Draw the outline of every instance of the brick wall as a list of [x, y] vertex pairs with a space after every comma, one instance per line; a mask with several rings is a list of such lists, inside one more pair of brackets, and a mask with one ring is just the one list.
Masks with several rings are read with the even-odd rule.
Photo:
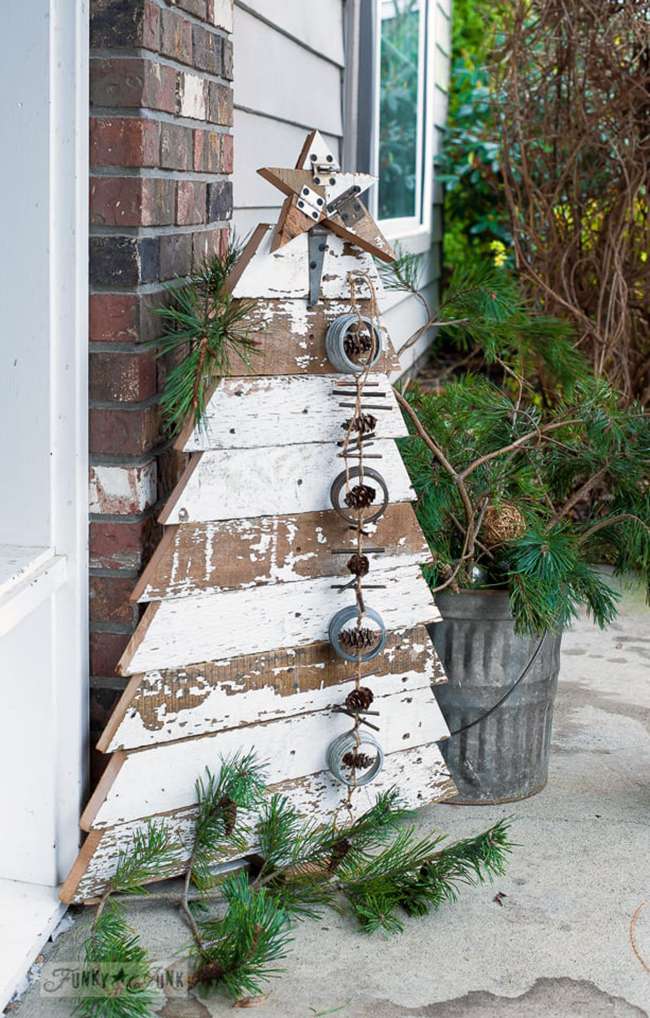
[[161, 438], [157, 402], [164, 367], [145, 343], [159, 335], [160, 321], [155, 312], [170, 281], [183, 278], [212, 253], [222, 250], [232, 212], [232, 27], [232, 0], [91, 0], [90, 125], [90, 499], [91, 741], [93, 745], [125, 682], [115, 676], [115, 666], [137, 622], [139, 609], [127, 600], [138, 575], [160, 536], [155, 520], [158, 509], [178, 476], [179, 461]]

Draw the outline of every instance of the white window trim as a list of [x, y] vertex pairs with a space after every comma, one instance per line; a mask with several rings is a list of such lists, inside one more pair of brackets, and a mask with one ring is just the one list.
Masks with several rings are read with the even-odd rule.
[[[430, 247], [432, 227], [433, 181], [433, 91], [434, 87], [433, 60], [434, 31], [433, 10], [434, 4], [429, 0], [421, 0], [420, 19], [419, 57], [422, 68], [418, 91], [418, 148], [421, 154], [416, 204], [421, 210], [421, 216], [417, 216], [378, 220], [384, 234], [389, 241], [399, 241], [404, 250], [414, 253], [423, 253]], [[381, 35], [381, 19], [376, 17], [374, 45], [375, 49], [374, 108], [371, 135], [371, 173], [378, 177], [379, 119], [381, 62], [380, 57]], [[378, 186], [374, 186], [370, 196], [370, 210], [376, 218], [378, 209]]]

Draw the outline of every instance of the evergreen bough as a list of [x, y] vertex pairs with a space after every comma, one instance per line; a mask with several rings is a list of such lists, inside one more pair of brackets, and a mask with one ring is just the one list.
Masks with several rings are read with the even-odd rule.
[[[151, 980], [151, 962], [125, 917], [124, 906], [133, 895], [179, 905], [193, 934], [185, 953], [191, 963], [190, 986], [223, 991], [236, 1000], [262, 995], [269, 980], [283, 972], [279, 964], [289, 951], [296, 922], [319, 917], [324, 908], [348, 909], [364, 932], [400, 933], [406, 916], [422, 916], [444, 904], [454, 902], [462, 886], [479, 884], [503, 873], [510, 846], [507, 821], [500, 821], [482, 834], [445, 847], [439, 834], [419, 838], [395, 789], [380, 793], [371, 809], [345, 826], [305, 820], [284, 795], [265, 795], [262, 769], [251, 752], [222, 761], [216, 774], [208, 770], [197, 782], [197, 813], [183, 893], [147, 892], [144, 884], [178, 872], [180, 850], [187, 859], [187, 848], [172, 842], [161, 821], [149, 821], [129, 850], [120, 856], [116, 870], [100, 901], [91, 932], [82, 950], [85, 978], [103, 987], [101, 992], [80, 998], [75, 1011], [84, 1018], [147, 1018], [161, 999]], [[212, 871], [219, 858], [230, 858], [254, 842], [258, 854], [249, 857], [250, 866], [223, 878]]]

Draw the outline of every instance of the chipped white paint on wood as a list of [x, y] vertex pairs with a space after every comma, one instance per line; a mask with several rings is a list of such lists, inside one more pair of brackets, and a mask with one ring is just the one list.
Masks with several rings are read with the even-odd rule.
[[[305, 443], [338, 442], [345, 434], [342, 423], [353, 416], [354, 395], [345, 396], [337, 395], [343, 385], [341, 374], [222, 379], [210, 399], [200, 425], [196, 426], [182, 448], [188, 452], [215, 449], [238, 449], [272, 445], [283, 446]], [[405, 437], [408, 432], [388, 378], [378, 373], [372, 377], [378, 384], [367, 388], [361, 405], [376, 404], [387, 409], [369, 410], [377, 419], [375, 433], [379, 439]]]
[[[354, 679], [355, 665], [332, 661], [328, 646], [326, 652], [309, 663], [301, 663], [295, 650], [273, 655], [213, 662], [176, 672], [154, 671], [135, 678], [114, 712], [122, 719], [107, 741], [108, 729], [100, 741], [101, 751], [112, 752], [149, 746], [217, 731], [257, 721], [265, 721], [321, 709], [331, 704], [343, 702]], [[428, 686], [444, 680], [444, 674], [425, 627], [420, 626], [394, 641], [390, 639], [378, 662], [363, 664], [363, 685], [371, 688], [376, 696]]]
[[[246, 517], [312, 512], [331, 508], [330, 491], [333, 480], [344, 468], [344, 461], [339, 456], [341, 449], [334, 444], [323, 445], [313, 444], [238, 450], [216, 450], [198, 454], [200, 460], [191, 464], [159, 518], [161, 523], [205, 522]], [[414, 501], [416, 496], [396, 445], [392, 440], [379, 440], [368, 449], [383, 458], [366, 461], [367, 465], [380, 472], [387, 485], [391, 502]], [[365, 483], [376, 487], [371, 478], [366, 477]]]
[[[214, 522], [168, 526], [132, 595], [132, 600], [146, 602], [280, 582], [294, 582], [325, 575], [350, 577], [347, 555], [356, 552], [356, 535], [345, 520], [333, 510], [286, 516], [269, 516]], [[409, 503], [389, 504], [380, 521], [366, 524], [367, 548], [373, 542], [385, 549], [380, 556], [369, 553], [372, 568], [390, 569], [429, 562], [431, 554], [412, 507]]]
[[[173, 668], [208, 660], [284, 647], [300, 646], [327, 639], [329, 621], [337, 610], [353, 602], [353, 593], [333, 589], [333, 577], [321, 577], [307, 582], [266, 586], [170, 600], [149, 605], [136, 633], [129, 643], [118, 665], [119, 674], [133, 674], [160, 668]], [[373, 583], [382, 584], [384, 589], [367, 591], [366, 603], [380, 613], [388, 630], [410, 627], [423, 623], [437, 621], [440, 617], [419, 566], [386, 571], [373, 571]]]
[[[372, 807], [378, 795], [395, 786], [399, 787], [401, 797], [408, 808], [416, 808], [434, 801], [442, 801], [454, 795], [455, 790], [438, 746], [433, 744], [386, 755], [384, 769], [371, 784], [357, 789], [352, 798], [351, 821]], [[63, 888], [62, 897], [66, 903], [87, 901], [100, 895], [109, 879], [114, 875], [119, 855], [130, 851], [134, 838], [145, 829], [146, 821], [137, 820], [92, 833], [82, 848], [78, 862]], [[269, 786], [267, 794], [281, 793], [305, 816], [318, 817], [321, 822], [331, 820], [340, 809], [343, 787], [327, 770], [318, 773]], [[177, 866], [167, 874], [171, 876], [183, 872], [190, 855], [194, 836], [195, 808], [189, 806], [180, 810], [153, 817], [154, 821], [165, 829], [173, 842], [181, 846]], [[221, 862], [240, 857], [238, 853], [223, 855]], [[256, 847], [252, 841], [248, 851]]]
[[[326, 710], [320, 712], [260, 723], [125, 754], [110, 788], [104, 790], [101, 781], [82, 818], [82, 826], [85, 830], [112, 826], [165, 811], [175, 810], [191, 805], [195, 798], [195, 780], [206, 768], [218, 769], [218, 760], [254, 745], [258, 759], [266, 764], [266, 777], [269, 784], [314, 774], [327, 768], [326, 751], [331, 740], [351, 728], [350, 717]], [[378, 697], [372, 707], [380, 712], [381, 738], [382, 749], [388, 754], [436, 741], [447, 736], [447, 728], [431, 689], [427, 687]]]
[[[308, 235], [303, 233], [274, 252], [270, 251], [274, 231], [268, 229], [257, 250], [244, 270], [233, 291], [234, 298], [306, 298], [309, 293], [309, 272]], [[354, 249], [335, 234], [328, 232], [327, 247], [324, 257], [320, 296], [323, 300], [348, 298], [353, 294], [348, 273], [363, 273], [370, 277], [377, 293], [381, 292], [381, 283], [372, 256], [358, 249]], [[359, 299], [371, 297], [370, 288], [365, 282], [357, 281], [356, 295]]]

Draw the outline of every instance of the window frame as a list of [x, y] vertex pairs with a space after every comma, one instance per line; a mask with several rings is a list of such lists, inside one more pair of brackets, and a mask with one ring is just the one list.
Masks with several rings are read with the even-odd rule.
[[[433, 141], [434, 129], [433, 116], [434, 86], [433, 63], [434, 38], [433, 28], [434, 0], [420, 0], [419, 58], [421, 70], [418, 86], [418, 141], [419, 161], [416, 202], [418, 215], [377, 220], [388, 240], [400, 242], [404, 249], [417, 254], [429, 249], [431, 239], [433, 203]], [[381, 53], [381, 19], [379, 7], [381, 0], [365, 0], [367, 4], [365, 29], [355, 33], [358, 40], [355, 64], [357, 73], [366, 74], [371, 71], [370, 95], [366, 101], [366, 110], [359, 113], [357, 125], [357, 151], [361, 166], [378, 178]], [[369, 209], [376, 219], [378, 212], [378, 185], [369, 192]], [[362, 96], [363, 80], [358, 85], [358, 94]], [[361, 52], [362, 47], [370, 48], [371, 54]], [[371, 20], [371, 29], [368, 33], [368, 20]], [[372, 44], [368, 47], [368, 36]]]

